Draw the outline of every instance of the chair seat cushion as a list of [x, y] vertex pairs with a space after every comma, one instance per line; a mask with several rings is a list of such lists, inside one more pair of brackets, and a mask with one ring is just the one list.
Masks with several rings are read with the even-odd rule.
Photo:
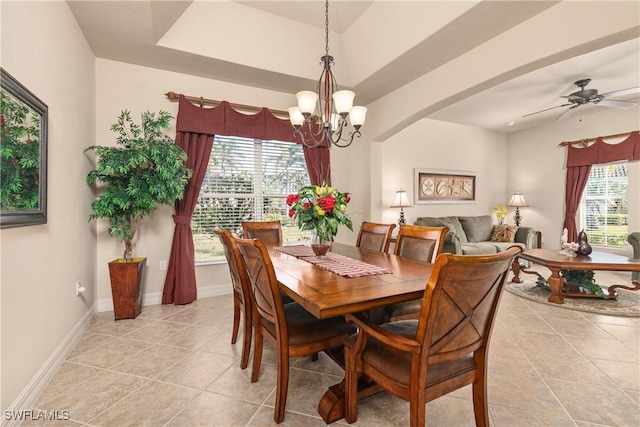
[[[303, 345], [325, 340], [334, 337], [342, 335], [347, 336], [356, 332], [356, 327], [352, 324], [346, 323], [343, 317], [337, 317], [325, 319], [318, 319], [312, 315], [305, 309], [296, 302], [284, 304], [284, 310], [287, 321], [287, 328], [289, 336], [289, 345]], [[263, 318], [262, 323], [269, 333], [275, 336], [275, 325]]]
[[384, 308], [386, 316], [390, 319], [396, 319], [411, 315], [417, 319], [419, 315], [422, 306], [423, 300], [422, 298], [418, 299], [389, 305]]
[[[411, 376], [411, 354], [394, 349], [371, 337], [370, 337], [365, 350], [362, 355], [363, 360], [369, 365], [376, 370], [383, 373], [394, 381], [409, 388]], [[427, 386], [464, 371], [474, 369], [473, 356], [471, 352], [467, 357], [459, 358], [454, 361], [435, 364], [430, 365], [427, 374]], [[418, 320], [408, 320], [383, 324], [381, 327], [395, 334], [413, 339], [415, 339], [416, 329], [418, 324]]]

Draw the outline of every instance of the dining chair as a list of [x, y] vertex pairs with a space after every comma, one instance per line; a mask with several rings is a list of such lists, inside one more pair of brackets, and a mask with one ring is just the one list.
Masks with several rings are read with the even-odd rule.
[[368, 222], [364, 221], [361, 225], [357, 239], [356, 246], [360, 248], [387, 253], [391, 242], [391, 236], [396, 224], [383, 224]]
[[264, 243], [256, 239], [232, 238], [242, 256], [252, 291], [254, 306], [253, 314], [254, 322], [254, 349], [251, 382], [258, 381], [260, 371], [264, 338], [277, 352], [277, 379], [274, 421], [278, 424], [284, 420], [287, 395], [289, 374], [289, 358], [315, 354], [320, 351], [342, 346], [347, 338], [355, 332], [355, 326], [347, 323], [340, 317], [317, 319], [296, 302], [283, 304], [274, 268], [269, 254]]
[[487, 394], [487, 360], [491, 333], [501, 292], [513, 259], [523, 251], [520, 247], [514, 246], [503, 252], [489, 255], [456, 255], [444, 253], [437, 257], [433, 271], [426, 285], [419, 319], [394, 322], [380, 325], [374, 324], [362, 314], [350, 314], [345, 317], [360, 328], [357, 336], [350, 338], [345, 345], [345, 419], [350, 424], [357, 420], [357, 392], [359, 376], [374, 382], [384, 390], [408, 402], [410, 426], [425, 426], [426, 403], [471, 383], [476, 426], [489, 426]]
[[222, 243], [226, 259], [228, 264], [232, 282], [233, 290], [233, 325], [231, 343], [236, 344], [239, 330], [240, 317], [242, 313], [243, 327], [243, 341], [240, 366], [241, 369], [245, 369], [248, 365], [251, 343], [252, 328], [253, 324], [252, 317], [252, 300], [250, 286], [241, 256], [239, 252], [235, 246], [235, 242], [231, 239], [232, 233], [228, 230], [223, 230], [217, 227], [213, 230]]
[[250, 239], [255, 238], [262, 241], [268, 246], [281, 246], [283, 242], [282, 226], [280, 221], [249, 221], [245, 222], [242, 222], [243, 234], [243, 238]]
[[[399, 256], [433, 263], [442, 250], [444, 243], [444, 237], [449, 229], [446, 227], [433, 227], [409, 225], [406, 224], [401, 226], [396, 240], [394, 254]], [[385, 306], [383, 310], [383, 322], [411, 319], [417, 319], [422, 305], [422, 299], [418, 299], [411, 301], [403, 302]]]

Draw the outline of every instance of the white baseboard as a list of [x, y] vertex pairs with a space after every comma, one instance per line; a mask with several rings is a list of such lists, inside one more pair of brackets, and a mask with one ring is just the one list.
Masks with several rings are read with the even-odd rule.
[[[224, 295], [228, 295], [232, 293], [232, 284], [228, 284], [199, 287], [197, 290], [198, 294], [198, 298], [212, 297]], [[162, 292], [157, 292], [153, 293], [148, 293], [143, 295], [142, 302], [142, 306], [160, 305], [162, 302]], [[101, 299], [97, 301], [98, 312], [113, 311], [113, 301], [110, 299]]]
[[[73, 328], [38, 371], [32, 379], [9, 407], [5, 410], [5, 414], [15, 411], [26, 410], [30, 410], [36, 406], [42, 393], [66, 358], [76, 346], [85, 331], [87, 330], [96, 314], [97, 305], [95, 303]], [[1, 426], [18, 426], [23, 420], [15, 418], [7, 420], [5, 415]]]

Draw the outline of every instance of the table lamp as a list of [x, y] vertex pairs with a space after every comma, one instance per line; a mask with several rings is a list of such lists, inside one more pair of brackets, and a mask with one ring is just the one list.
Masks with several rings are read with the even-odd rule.
[[403, 209], [405, 207], [410, 207], [413, 205], [409, 201], [405, 190], [399, 189], [401, 190], [397, 191], [394, 199], [390, 207], [395, 208], [400, 207], [400, 216], [398, 221], [398, 225], [401, 226], [405, 224], [406, 222]]
[[516, 209], [514, 217], [515, 225], [519, 226], [522, 218], [519, 211], [519, 207], [525, 207], [529, 206], [524, 198], [522, 193], [518, 192], [514, 192], [511, 197], [511, 198], [507, 204], [507, 206], [511, 207], [515, 207]]

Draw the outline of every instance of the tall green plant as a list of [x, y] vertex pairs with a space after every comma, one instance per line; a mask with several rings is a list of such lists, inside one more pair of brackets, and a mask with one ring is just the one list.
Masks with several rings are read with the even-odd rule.
[[40, 173], [40, 118], [32, 110], [3, 91], [0, 95], [0, 207], [4, 211], [37, 209], [40, 198], [39, 187]]
[[132, 240], [138, 228], [138, 221], [147, 216], [151, 216], [160, 204], [173, 204], [175, 200], [183, 197], [185, 187], [193, 172], [185, 165], [187, 157], [184, 151], [172, 141], [170, 137], [162, 132], [169, 127], [172, 117], [167, 111], [160, 111], [157, 115], [148, 111], [143, 113], [141, 125], [134, 123], [128, 110], [123, 110], [111, 130], [118, 134], [117, 146], [90, 146], [85, 151], [93, 151], [97, 156], [97, 167], [88, 174], [86, 180], [89, 185], [100, 183], [106, 184], [104, 191], [91, 205], [92, 211], [89, 219], [106, 218], [110, 221], [109, 233], [125, 245], [123, 257], [126, 262], [130, 262], [132, 258]]

